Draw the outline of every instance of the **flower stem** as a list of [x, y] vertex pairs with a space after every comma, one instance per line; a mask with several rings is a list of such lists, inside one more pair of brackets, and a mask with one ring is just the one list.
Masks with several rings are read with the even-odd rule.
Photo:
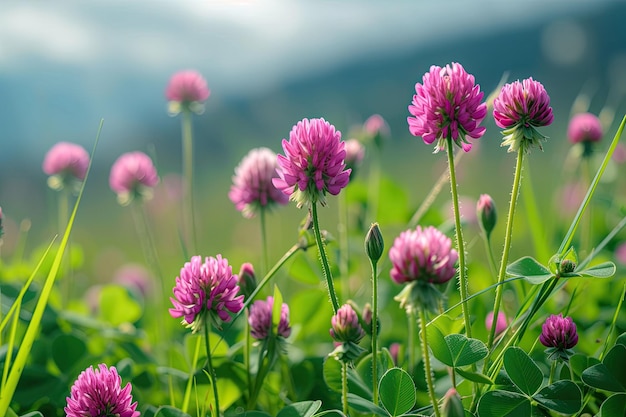
[[491, 241], [490, 236], [486, 235], [484, 237], [485, 250], [487, 254], [489, 262], [490, 270], [493, 275], [496, 279], [497, 281], [497, 276], [498, 270], [496, 265], [494, 256], [493, 251], [491, 245]]
[[371, 332], [372, 354], [372, 377], [373, 399], [374, 404], [378, 405], [378, 378], [377, 374], [378, 344], [377, 337], [378, 339], [378, 293], [377, 262], [370, 259], [370, 261], [372, 272], [372, 320], [371, 324], [372, 328]]
[[[515, 210], [519, 193], [523, 163], [524, 150], [520, 150], [517, 155], [517, 161], [509, 209], [505, 234], [505, 239], [502, 257], [500, 265], [493, 311], [494, 323], [498, 316], [502, 297], [503, 285], [501, 285], [505, 278], [511, 242]], [[496, 325], [493, 325], [489, 334], [487, 346], [491, 349], [495, 336]]]
[[459, 206], [457, 186], [454, 160], [453, 149], [453, 143], [450, 135], [447, 139], [447, 148], [448, 162], [450, 177], [451, 191], [453, 202], [455, 222], [456, 237], [459, 263], [459, 284], [462, 307], [467, 337], [471, 337], [471, 325], [467, 302], [467, 296], [468, 286], [466, 276], [465, 256], [464, 241], [462, 231]]
[[415, 365], [415, 348], [414, 344], [415, 332], [415, 319], [413, 311], [407, 313], [408, 323], [408, 339], [407, 343], [408, 357], [408, 372], [413, 376], [414, 369]]
[[346, 362], [342, 362], [342, 403], [343, 415], [348, 416], [348, 392], [347, 369], [348, 365]]
[[210, 376], [213, 389], [215, 405], [215, 416], [218, 417], [220, 416], [219, 400], [218, 396], [217, 381], [217, 377], [214, 369], [212, 363], [209, 333], [210, 335], [210, 325], [208, 321], [206, 321], [204, 326], [205, 330], [205, 340], [207, 355], [207, 360], [208, 372]]
[[181, 127], [182, 131], [183, 161], [183, 229], [188, 252], [195, 253], [197, 245], [196, 239], [194, 207], [193, 184], [193, 141], [191, 111], [186, 107], [182, 112]]
[[[69, 207], [70, 191], [66, 188], [61, 189], [58, 198], [58, 234], [62, 235], [66, 229], [69, 217]], [[63, 264], [65, 271], [65, 275], [63, 278], [62, 302], [65, 303], [69, 302], [72, 285], [72, 278], [71, 253], [71, 240], [69, 240], [66, 254], [64, 255]]]
[[429, 354], [428, 350], [425, 306], [419, 306], [419, 319], [421, 331], [421, 338], [422, 352], [425, 370], [426, 380], [429, 394], [434, 411], [436, 417], [440, 417], [440, 412], [438, 402], [435, 395]]
[[550, 385], [553, 383], [554, 377], [556, 370], [557, 361], [555, 360], [553, 360], [551, 366], [549, 377], [549, 381], [548, 384]]
[[[251, 398], [252, 394], [252, 386], [251, 365], [250, 361], [251, 355], [252, 342], [251, 340], [250, 325], [247, 319], [246, 319], [245, 326], [244, 358], [244, 363], [246, 371], [247, 382], [248, 392], [248, 398]], [[246, 318], [247, 318], [250, 312], [246, 311]]]
[[259, 211], [260, 211], [260, 221], [261, 235], [262, 257], [262, 274], [266, 274], [269, 263], [268, 248], [267, 242], [266, 223], [266, 211], [264, 207], [261, 207]]
[[312, 216], [314, 233], [321, 261], [323, 272], [326, 279], [329, 295], [333, 308], [333, 313], [336, 314], [339, 306], [333, 282], [333, 278], [327, 257], [319, 226], [317, 211], [317, 203], [311, 203], [312, 212]]
[[343, 192], [338, 195], [338, 216], [339, 220], [338, 225], [338, 239], [340, 248], [339, 267], [341, 282], [341, 293], [344, 299], [350, 299], [349, 268], [349, 250], [348, 227], [348, 205], [346, 199], [346, 193]]

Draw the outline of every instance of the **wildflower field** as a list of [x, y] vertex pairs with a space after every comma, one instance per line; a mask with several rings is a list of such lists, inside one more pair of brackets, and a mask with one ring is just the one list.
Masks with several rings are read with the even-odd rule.
[[[221, 225], [233, 236], [201, 236], [198, 225], [212, 213], [211, 203], [200, 197], [206, 186], [195, 174], [203, 159], [195, 150], [194, 122], [203, 117], [205, 103], [213, 98], [206, 79], [196, 70], [177, 71], [163, 87], [169, 115], [180, 122], [182, 157], [179, 173], [159, 173], [154, 150], [141, 149], [120, 155], [110, 168], [108, 194], [119, 203], [124, 222], [103, 224], [111, 228], [134, 228], [132, 245], [141, 249], [136, 260], [108, 273], [108, 281], [95, 283], [85, 277], [82, 247], [98, 241], [76, 227], [105, 124], [95, 127], [92, 148], [61, 141], [47, 151], [41, 165], [54, 202], [55, 231], [48, 241], [26, 244], [28, 226], [4, 228], [8, 220], [21, 221], [18, 214], [0, 211], [0, 238], [16, 242], [9, 254], [0, 252], [0, 416], [136, 417], [231, 416], [265, 417], [364, 416], [594, 416], [626, 416], [626, 231], [624, 118], [590, 113], [588, 108], [574, 107], [567, 129], [548, 138], [544, 130], [554, 122], [549, 86], [532, 77], [503, 81], [490, 92], [478, 83], [480, 76], [457, 62], [437, 63], [416, 76], [414, 91], [406, 91], [405, 129], [440, 166], [426, 192], [411, 204], [412, 183], [395, 181], [381, 156], [387, 147], [398, 145], [386, 120], [376, 113], [344, 133], [322, 114], [294, 120], [291, 131], [248, 152], [226, 175], [233, 180], [228, 193], [210, 194], [241, 214], [244, 226]], [[554, 169], [569, 188], [550, 191], [556, 204], [536, 198], [544, 180], [529, 169], [529, 162], [555, 141], [568, 141], [570, 149]], [[493, 147], [493, 168], [507, 166], [505, 199], [493, 199], [493, 189], [465, 191], [473, 154]], [[207, 239], [228, 242], [221, 251], [206, 253]], [[420, 167], [405, 167], [418, 183]], [[495, 121], [496, 131], [485, 128], [487, 118]]]

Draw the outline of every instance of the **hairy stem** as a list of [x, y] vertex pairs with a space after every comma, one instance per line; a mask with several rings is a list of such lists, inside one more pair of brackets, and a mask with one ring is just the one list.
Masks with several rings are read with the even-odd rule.
[[312, 216], [314, 233], [321, 261], [324, 276], [325, 276], [330, 299], [333, 307], [333, 314], [336, 314], [339, 306], [335, 290], [331, 270], [328, 261], [324, 245], [319, 226], [317, 211], [317, 204], [313, 202], [311, 206], [312, 210]]
[[[517, 160], [508, 214], [505, 235], [505, 239], [498, 277], [495, 300], [494, 302], [493, 313], [494, 320], [496, 320], [499, 313], [503, 289], [502, 283], [505, 278], [511, 243], [514, 218], [522, 173], [524, 151], [520, 150], [517, 155]], [[489, 334], [487, 346], [491, 350], [495, 336], [496, 325], [493, 325]]]
[[372, 377], [373, 399], [374, 404], [378, 405], [378, 374], [377, 376], [378, 353], [378, 292], [377, 262], [370, 260], [372, 272], [372, 320], [371, 324], [372, 328], [371, 333], [372, 359]]
[[440, 417], [440, 412], [438, 402], [434, 390], [434, 386], [432, 378], [432, 374], [427, 340], [426, 319], [425, 307], [420, 306], [419, 311], [419, 319], [421, 331], [421, 336], [422, 352], [425, 370], [426, 380], [429, 394], [434, 411], [436, 417]]

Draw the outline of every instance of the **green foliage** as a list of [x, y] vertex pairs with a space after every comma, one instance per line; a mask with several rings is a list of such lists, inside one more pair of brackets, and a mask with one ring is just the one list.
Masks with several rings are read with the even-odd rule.
[[407, 372], [399, 368], [391, 368], [382, 377], [380, 381], [379, 388], [380, 401], [391, 416], [395, 417], [406, 413], [412, 409], [416, 400], [416, 391], [415, 386], [411, 377]]
[[582, 376], [582, 381], [587, 385], [597, 389], [615, 392], [626, 392], [626, 372], [623, 371], [626, 369], [626, 346], [622, 344], [616, 344], [611, 349], [601, 363], [592, 366], [583, 371]]

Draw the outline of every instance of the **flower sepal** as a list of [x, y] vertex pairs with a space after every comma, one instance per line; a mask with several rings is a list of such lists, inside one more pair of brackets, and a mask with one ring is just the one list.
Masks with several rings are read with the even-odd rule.
[[526, 126], [522, 124], [517, 124], [512, 127], [502, 130], [504, 137], [500, 147], [509, 146], [507, 152], [520, 152], [529, 153], [532, 147], [538, 147], [542, 152], [543, 150], [541, 143], [547, 140], [548, 137], [542, 134], [533, 127], [532, 125]]
[[417, 312], [422, 305], [427, 311], [436, 312], [441, 301], [444, 301], [446, 297], [442, 292], [438, 290], [434, 284], [420, 281], [410, 281], [399, 294], [394, 297], [394, 300], [399, 302], [401, 308], [403, 308], [410, 314]]
[[354, 361], [366, 351], [365, 349], [361, 347], [357, 344], [353, 342], [349, 341], [338, 344], [334, 350], [328, 355], [333, 357], [337, 360], [346, 363], [350, 363]]
[[565, 349], [554, 347], [545, 349], [545, 352], [548, 358], [549, 359], [554, 361], [567, 362], [569, 361], [570, 357], [574, 355], [574, 351], [571, 349]]

